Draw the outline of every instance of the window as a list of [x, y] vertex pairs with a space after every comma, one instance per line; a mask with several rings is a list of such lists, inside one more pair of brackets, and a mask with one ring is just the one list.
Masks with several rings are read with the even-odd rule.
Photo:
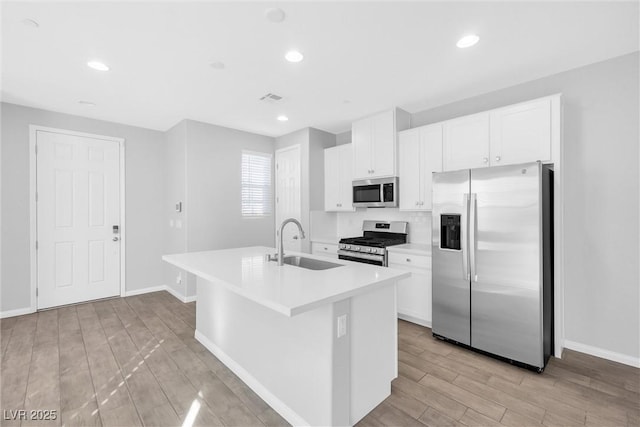
[[242, 154], [242, 167], [241, 208], [243, 217], [261, 217], [270, 216], [272, 212], [272, 187], [271, 154], [243, 151]]

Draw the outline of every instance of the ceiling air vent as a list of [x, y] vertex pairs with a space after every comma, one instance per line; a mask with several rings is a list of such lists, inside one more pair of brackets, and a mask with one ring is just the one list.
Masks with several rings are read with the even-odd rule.
[[276, 94], [270, 93], [269, 93], [260, 98], [261, 101], [269, 102], [270, 103], [274, 103], [281, 100], [282, 98], [283, 97]]

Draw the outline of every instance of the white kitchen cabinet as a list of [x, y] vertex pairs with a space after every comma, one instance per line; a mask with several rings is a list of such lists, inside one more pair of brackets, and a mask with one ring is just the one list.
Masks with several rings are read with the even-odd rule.
[[446, 121], [444, 125], [443, 164], [444, 170], [454, 170], [474, 168], [489, 166], [489, 160], [490, 156], [489, 149], [489, 120], [490, 114], [487, 112]]
[[432, 322], [432, 293], [431, 270], [431, 257], [426, 255], [417, 255], [405, 253], [397, 253], [389, 251], [389, 267], [403, 271], [408, 271], [412, 273], [411, 277], [401, 280], [397, 282], [397, 303], [398, 317], [408, 321], [426, 326], [431, 328]]
[[338, 259], [338, 244], [331, 244], [319, 242], [312, 242], [311, 247], [311, 254], [336, 259]]
[[397, 175], [397, 132], [409, 128], [410, 124], [410, 114], [400, 109], [395, 109], [376, 114], [372, 116], [353, 122], [352, 127], [353, 167], [353, 179], [366, 179], [395, 176]]
[[510, 164], [522, 163], [534, 160], [551, 161], [552, 129], [552, 98], [544, 98], [539, 100], [523, 103], [495, 110], [490, 113], [490, 145], [491, 165]]
[[399, 210], [431, 210], [432, 206], [431, 196], [432, 190], [432, 172], [442, 172], [442, 148], [443, 136], [441, 124], [435, 124], [403, 131], [398, 134], [399, 170]]
[[351, 144], [346, 144], [325, 149], [324, 153], [325, 211], [354, 211], [355, 209], [352, 204], [352, 149]]
[[443, 155], [443, 170], [457, 170], [461, 169], [514, 164], [534, 161], [553, 162], [554, 146], [560, 143], [560, 95], [558, 94], [468, 116], [458, 118], [444, 122]]

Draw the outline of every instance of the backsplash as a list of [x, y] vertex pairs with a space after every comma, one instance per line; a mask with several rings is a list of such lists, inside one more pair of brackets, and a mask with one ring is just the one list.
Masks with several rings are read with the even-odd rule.
[[364, 209], [359, 209], [354, 212], [337, 213], [337, 235], [340, 237], [350, 237], [362, 235], [362, 224], [364, 220], [397, 221], [405, 221], [409, 222], [409, 234], [408, 238], [410, 243], [416, 243], [431, 244], [431, 212], [414, 212], [400, 211], [394, 208], [382, 208], [378, 209], [374, 208]]

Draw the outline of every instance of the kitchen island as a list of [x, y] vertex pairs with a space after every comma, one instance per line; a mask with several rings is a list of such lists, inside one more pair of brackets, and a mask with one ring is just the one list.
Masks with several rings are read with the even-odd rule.
[[[197, 276], [195, 337], [283, 417], [293, 425], [353, 425], [391, 394], [391, 382], [397, 375], [397, 319], [395, 293], [395, 283], [411, 274], [387, 268], [339, 260], [335, 268], [313, 270], [293, 265], [278, 266], [277, 262], [265, 260], [265, 254], [274, 253], [274, 249], [266, 246], [166, 255], [163, 260]], [[322, 260], [310, 254], [287, 253], [313, 259]]]

